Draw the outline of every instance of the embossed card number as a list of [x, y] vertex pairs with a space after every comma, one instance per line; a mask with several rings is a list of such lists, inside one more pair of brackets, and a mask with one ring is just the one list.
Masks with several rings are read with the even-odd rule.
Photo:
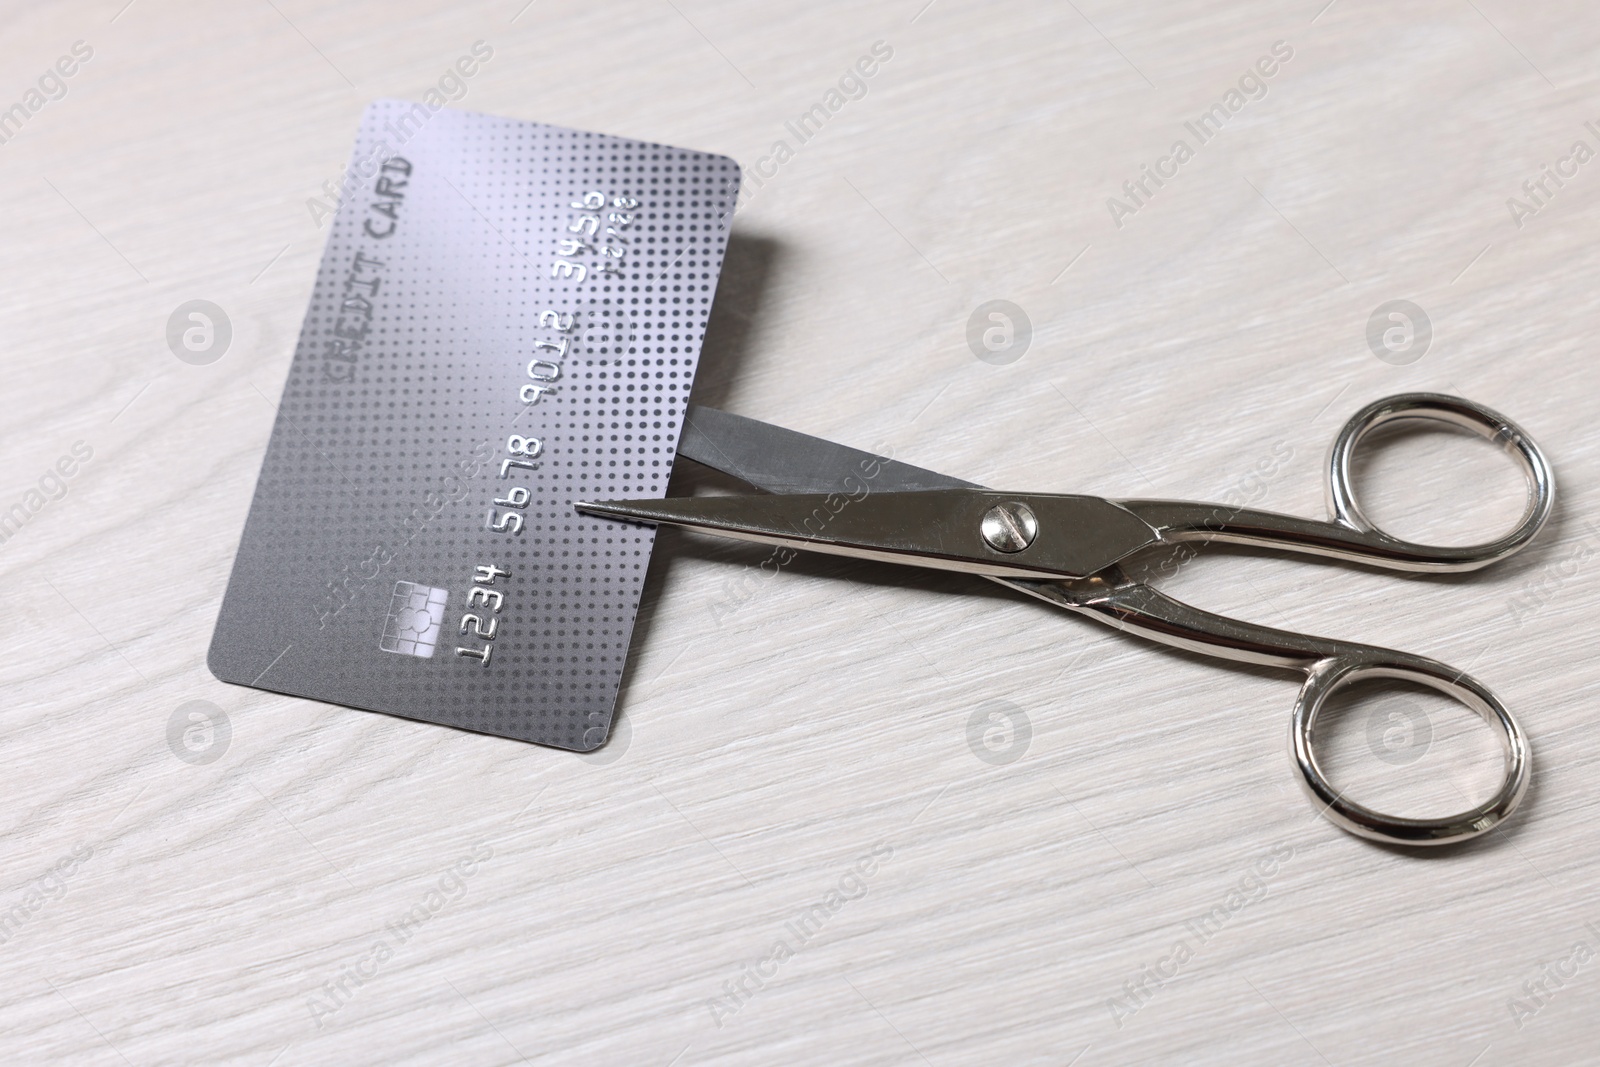
[[639, 201], [632, 197], [614, 196], [609, 199], [610, 211], [604, 215], [604, 235], [599, 232], [602, 226], [601, 212], [609, 205], [606, 195], [598, 191], [589, 191], [581, 201], [571, 203], [570, 207], [579, 213], [567, 224], [566, 231], [580, 236], [560, 238], [556, 261], [551, 266], [551, 278], [584, 281], [591, 268], [576, 258], [587, 252], [599, 257], [593, 268], [602, 274], [619, 275], [628, 245], [626, 232], [633, 226]]

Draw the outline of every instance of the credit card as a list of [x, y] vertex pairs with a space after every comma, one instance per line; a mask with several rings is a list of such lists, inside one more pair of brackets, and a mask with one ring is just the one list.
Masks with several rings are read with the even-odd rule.
[[739, 179], [738, 165], [725, 157], [553, 126], [384, 99], [364, 114], [211, 645], [208, 666], [223, 681], [572, 750], [596, 749], [608, 736], [654, 538], [653, 528], [615, 525], [574, 513], [572, 500], [665, 496], [727, 240]]

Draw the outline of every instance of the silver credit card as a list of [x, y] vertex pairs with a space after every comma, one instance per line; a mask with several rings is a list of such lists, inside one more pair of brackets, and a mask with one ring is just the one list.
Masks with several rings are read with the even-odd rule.
[[572, 500], [664, 496], [724, 254], [740, 171], [725, 157], [580, 131], [390, 100], [373, 103], [364, 116], [211, 645], [208, 665], [224, 681], [574, 750], [598, 748], [608, 734], [653, 541], [653, 530], [579, 516]]

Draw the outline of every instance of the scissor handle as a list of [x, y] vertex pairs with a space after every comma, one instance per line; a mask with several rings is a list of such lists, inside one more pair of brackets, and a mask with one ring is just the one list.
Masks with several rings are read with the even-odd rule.
[[[1365, 406], [1346, 422], [1334, 440], [1327, 466], [1328, 521], [1317, 521], [1250, 509], [1174, 501], [1124, 501], [1118, 502], [1158, 530], [1165, 542], [1216, 541], [1282, 548], [1400, 570], [1444, 572], [1476, 570], [1513, 554], [1534, 539], [1552, 511], [1555, 479], [1549, 461], [1536, 443], [1514, 422], [1484, 406], [1462, 398], [1429, 392], [1392, 395]], [[1472, 546], [1430, 546], [1397, 538], [1378, 529], [1365, 515], [1356, 497], [1351, 470], [1354, 454], [1365, 437], [1377, 428], [1398, 421], [1432, 421], [1463, 428], [1499, 444], [1517, 458], [1528, 482], [1527, 505], [1516, 527], [1499, 538]]]
[[[1381, 648], [1361, 648], [1320, 660], [1311, 668], [1296, 703], [1290, 728], [1290, 750], [1308, 794], [1322, 806], [1322, 813], [1340, 827], [1361, 837], [1398, 845], [1437, 845], [1461, 842], [1493, 829], [1518, 806], [1528, 785], [1529, 747], [1518, 721], [1483, 684], [1434, 660]], [[1316, 756], [1315, 735], [1318, 717], [1327, 700], [1337, 691], [1362, 679], [1389, 678], [1419, 683], [1447, 695], [1473, 711], [1498, 732], [1504, 759], [1501, 785], [1489, 799], [1468, 810], [1438, 818], [1411, 818], [1385, 814], [1345, 798], [1326, 777]]]
[[[1464, 841], [1493, 829], [1517, 807], [1528, 785], [1530, 750], [1521, 726], [1499, 700], [1478, 681], [1437, 661], [1402, 652], [1286, 631], [1217, 615], [1178, 601], [1112, 567], [1093, 578], [1055, 581], [1000, 578], [994, 580], [1063, 608], [1083, 613], [1112, 626], [1178, 648], [1226, 659], [1303, 670], [1307, 676], [1294, 708], [1289, 733], [1291, 755], [1309, 794], [1320, 805], [1322, 814], [1347, 831], [1372, 840], [1404, 846], [1439, 845]], [[1505, 760], [1501, 784], [1493, 796], [1468, 810], [1437, 818], [1412, 818], [1385, 814], [1345, 798], [1325, 776], [1316, 755], [1315, 734], [1318, 718], [1330, 696], [1354, 682], [1378, 678], [1392, 678], [1426, 685], [1466, 705], [1499, 733]]]
[[[1359, 410], [1344, 425], [1330, 449], [1327, 472], [1327, 497], [1331, 521], [1361, 532], [1380, 535], [1389, 547], [1409, 552], [1417, 564], [1440, 570], [1470, 570], [1493, 563], [1519, 550], [1536, 536], [1553, 508], [1554, 476], [1548, 458], [1527, 433], [1506, 417], [1478, 403], [1458, 397], [1434, 393], [1406, 393], [1380, 399]], [[1365, 515], [1356, 497], [1351, 470], [1355, 451], [1368, 434], [1382, 426], [1399, 421], [1432, 421], [1463, 428], [1498, 444], [1517, 458], [1527, 481], [1528, 496], [1525, 511], [1517, 526], [1501, 537], [1477, 545], [1451, 548], [1417, 544], [1382, 533]]]

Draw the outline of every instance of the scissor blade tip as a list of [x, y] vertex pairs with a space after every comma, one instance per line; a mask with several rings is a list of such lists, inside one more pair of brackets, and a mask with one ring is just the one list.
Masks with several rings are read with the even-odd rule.
[[658, 501], [576, 501], [573, 506], [580, 512], [600, 517], [654, 521], [655, 517], [651, 504], [659, 506]]

